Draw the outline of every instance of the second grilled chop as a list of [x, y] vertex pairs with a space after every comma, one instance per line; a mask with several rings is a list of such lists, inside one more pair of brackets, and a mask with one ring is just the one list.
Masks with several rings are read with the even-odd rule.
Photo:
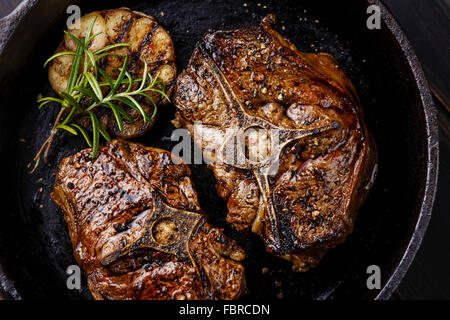
[[174, 125], [188, 129], [196, 144], [201, 147], [217, 179], [218, 194], [227, 201], [228, 210], [227, 221], [240, 230], [251, 230], [261, 237], [269, 252], [292, 262], [294, 270], [305, 271], [317, 264], [328, 249], [342, 243], [353, 228], [357, 211], [368, 193], [375, 174], [375, 146], [363, 120], [361, 108], [354, 87], [334, 58], [326, 53], [310, 54], [299, 52], [295, 46], [272, 28], [276, 18], [269, 14], [260, 25], [229, 31], [208, 32], [196, 47], [186, 70], [178, 77], [174, 101], [177, 109]]
[[220, 230], [210, 225], [200, 207], [190, 176], [190, 170], [186, 164], [173, 164], [170, 152], [119, 140], [114, 140], [100, 149], [97, 159], [91, 160], [91, 149], [86, 149], [63, 160], [58, 170], [52, 198], [64, 213], [76, 259], [87, 275], [89, 288], [95, 299], [237, 299], [245, 290], [244, 267], [238, 262], [246, 257], [243, 251], [234, 241], [227, 239]]

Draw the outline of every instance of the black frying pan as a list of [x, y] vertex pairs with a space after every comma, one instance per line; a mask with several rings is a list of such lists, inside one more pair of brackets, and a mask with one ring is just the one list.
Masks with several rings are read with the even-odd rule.
[[[203, 165], [191, 166], [201, 204], [215, 226], [224, 227], [227, 234], [238, 240], [249, 254], [245, 263], [249, 292], [246, 298], [323, 299], [331, 298], [388, 299], [398, 285], [412, 261], [425, 232], [430, 216], [436, 186], [438, 151], [436, 119], [427, 84], [418, 60], [394, 18], [379, 1], [266, 1], [262, 0], [180, 1], [113, 1], [25, 0], [17, 10], [0, 22], [1, 29], [0, 42], [5, 46], [0, 58], [0, 151], [4, 170], [1, 197], [3, 206], [0, 223], [0, 290], [5, 298], [19, 299], [42, 298], [91, 299], [85, 281], [81, 291], [66, 289], [66, 267], [75, 263], [67, 230], [62, 214], [50, 199], [56, 166], [63, 157], [84, 148], [83, 139], [63, 134], [56, 139], [47, 165], [43, 165], [33, 174], [29, 174], [28, 164], [48, 134], [57, 111], [56, 107], [38, 112], [35, 100], [39, 93], [46, 95], [53, 94], [42, 65], [58, 45], [65, 25], [67, 5], [79, 2], [83, 12], [126, 6], [155, 16], [173, 35], [180, 70], [185, 67], [195, 44], [207, 29], [230, 29], [259, 23], [260, 17], [268, 13], [277, 13], [278, 28], [303, 51], [312, 52], [316, 50], [332, 53], [344, 67], [359, 92], [368, 125], [374, 134], [379, 152], [378, 176], [368, 199], [361, 209], [355, 230], [346, 243], [329, 252], [318, 267], [306, 273], [293, 273], [289, 263], [268, 255], [256, 236], [237, 233], [225, 223], [226, 207], [214, 192], [214, 177]], [[169, 121], [173, 118], [174, 108], [170, 106], [161, 111], [158, 125], [138, 142], [171, 150], [173, 144], [168, 138], [174, 128]], [[383, 20], [381, 30], [366, 29], [366, 9], [371, 2], [381, 6]], [[382, 271], [382, 289], [370, 291], [366, 285], [366, 267], [376, 264]], [[264, 266], [270, 272], [262, 273]]]

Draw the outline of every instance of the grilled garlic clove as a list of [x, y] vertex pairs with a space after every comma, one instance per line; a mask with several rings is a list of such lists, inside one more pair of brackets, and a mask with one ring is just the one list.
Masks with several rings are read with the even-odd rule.
[[[106, 23], [103, 17], [96, 13], [91, 13], [77, 20], [69, 27], [68, 31], [79, 39], [86, 36], [89, 27], [93, 19], [96, 17], [96, 19], [91, 35], [99, 34], [91, 41], [89, 49], [92, 51], [96, 51], [104, 47], [107, 43], [108, 39], [106, 31]], [[64, 37], [64, 44], [66, 48], [72, 51], [75, 51], [77, 47], [77, 44], [70, 36], [66, 35]]]

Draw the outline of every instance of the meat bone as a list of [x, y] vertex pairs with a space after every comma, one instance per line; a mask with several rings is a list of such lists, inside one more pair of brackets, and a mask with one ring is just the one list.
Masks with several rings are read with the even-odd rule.
[[[180, 260], [189, 258], [194, 266], [196, 265], [195, 261], [190, 252], [188, 247], [191, 236], [201, 220], [204, 219], [204, 215], [197, 213], [178, 209], [171, 207], [164, 203], [159, 195], [155, 194], [153, 198], [153, 206], [150, 210], [152, 211], [147, 218], [140, 237], [123, 247], [118, 249], [103, 259], [101, 263], [106, 266], [136, 250], [147, 248], [152, 249], [158, 252], [174, 255]], [[175, 238], [170, 242], [166, 244], [160, 243], [155, 239], [154, 232], [154, 227], [158, 222], [168, 219], [174, 223], [176, 232]]]

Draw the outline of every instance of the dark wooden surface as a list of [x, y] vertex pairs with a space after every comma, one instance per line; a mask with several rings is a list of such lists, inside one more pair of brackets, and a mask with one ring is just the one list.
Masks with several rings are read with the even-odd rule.
[[397, 18], [404, 29], [423, 65], [425, 71], [430, 82], [431, 89], [435, 95], [450, 112], [450, 62], [449, 58], [450, 48], [450, 0], [385, 0], [391, 10]]
[[450, 177], [450, 35], [450, 0], [384, 0], [402, 26], [422, 63], [434, 95], [438, 114], [440, 141], [440, 161], [438, 189], [431, 221], [425, 237], [413, 264], [399, 287], [398, 292], [399, 297], [405, 299], [450, 299]]
[[[450, 166], [450, 27], [450, 0], [385, 0], [385, 2], [399, 21], [412, 44], [423, 65], [433, 91], [438, 112], [440, 143], [440, 169], [438, 190], [431, 222], [421, 247], [416, 258], [394, 297], [402, 299], [450, 299]], [[6, 16], [21, 0], [0, 0], [0, 17]]]

